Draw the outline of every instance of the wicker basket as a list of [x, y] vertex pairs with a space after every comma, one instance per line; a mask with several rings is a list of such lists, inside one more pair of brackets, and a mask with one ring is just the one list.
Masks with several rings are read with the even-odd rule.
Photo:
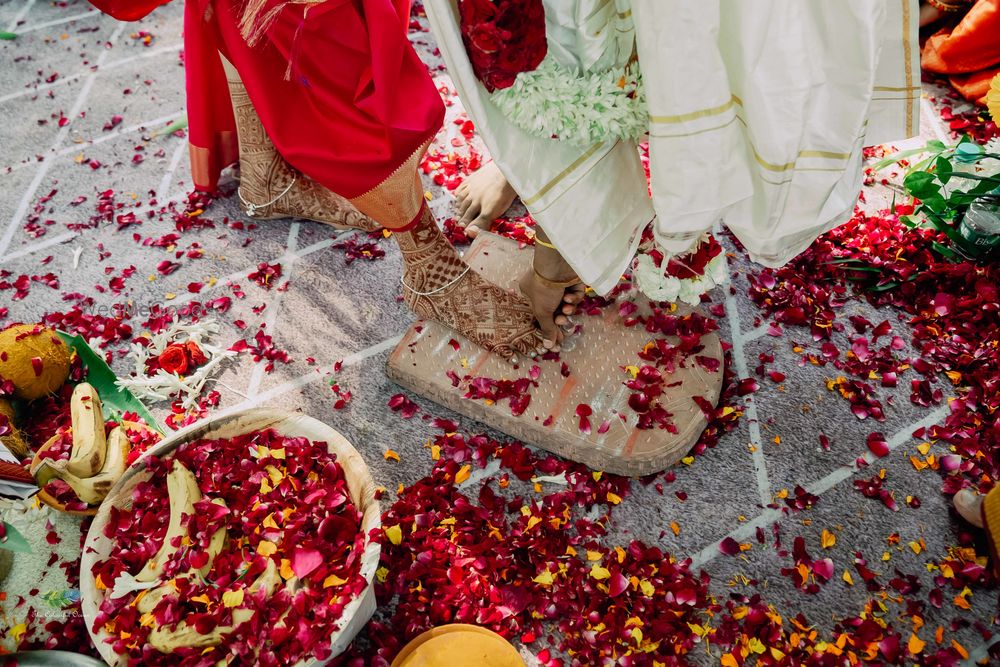
[[[248, 410], [222, 414], [214, 418], [191, 425], [152, 447], [130, 467], [112, 489], [93, 520], [84, 545], [80, 573], [81, 607], [88, 630], [97, 649], [108, 664], [117, 667], [126, 663], [125, 657], [117, 655], [105, 640], [109, 637], [100, 627], [95, 633], [93, 625], [105, 592], [98, 590], [92, 572], [93, 565], [110, 554], [114, 542], [103, 535], [112, 506], [129, 510], [134, 487], [148, 477], [144, 463], [147, 456], [165, 457], [184, 443], [202, 439], [232, 438], [238, 435], [270, 428], [287, 437], [304, 437], [316, 442], [326, 442], [343, 469], [352, 501], [362, 514], [361, 528], [366, 536], [360, 571], [369, 584], [362, 593], [345, 607], [340, 628], [331, 637], [332, 657], [341, 654], [374, 613], [376, 604], [372, 582], [380, 558], [380, 545], [366, 537], [382, 524], [379, 503], [374, 499], [375, 486], [368, 467], [357, 450], [338, 432], [320, 421], [301, 414], [262, 408]], [[296, 662], [295, 667], [314, 667], [325, 663], [311, 659]]]

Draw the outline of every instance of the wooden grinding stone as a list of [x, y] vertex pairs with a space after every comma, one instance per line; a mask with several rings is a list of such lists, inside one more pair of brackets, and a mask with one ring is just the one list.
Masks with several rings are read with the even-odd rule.
[[[626, 404], [631, 391], [623, 383], [628, 377], [621, 367], [644, 365], [637, 353], [654, 337], [640, 327], [624, 327], [616, 307], [608, 307], [601, 316], [578, 315], [574, 318], [583, 331], [565, 344], [560, 357], [570, 368], [570, 376], [562, 377], [560, 362], [522, 360], [518, 369], [505, 360], [479, 348], [454, 331], [432, 321], [418, 321], [405, 334], [388, 359], [387, 375], [399, 385], [458, 413], [484, 423], [512, 437], [601, 471], [631, 476], [642, 476], [664, 470], [685, 456], [707, 425], [707, 418], [692, 397], [701, 396], [713, 406], [718, 402], [723, 380], [723, 351], [717, 334], [703, 335], [701, 356], [719, 360], [717, 372], [710, 372], [692, 360], [665, 379], [668, 386], [660, 403], [671, 415], [678, 432], [636, 428], [637, 414]], [[518, 278], [530, 267], [532, 252], [519, 249], [515, 242], [490, 233], [481, 233], [465, 254], [465, 260], [489, 280], [515, 292]], [[523, 415], [513, 416], [507, 399], [491, 405], [482, 400], [465, 399], [466, 386], [455, 387], [446, 372], [452, 370], [460, 379], [466, 376], [513, 380], [527, 376], [534, 364], [540, 366], [539, 386], [531, 388], [531, 401]], [[591, 434], [581, 432], [576, 407], [582, 403], [591, 406]], [[604, 434], [598, 432], [605, 419], [611, 423]], [[678, 307], [679, 315], [691, 311], [684, 306]], [[457, 351], [451, 341], [459, 342]]]

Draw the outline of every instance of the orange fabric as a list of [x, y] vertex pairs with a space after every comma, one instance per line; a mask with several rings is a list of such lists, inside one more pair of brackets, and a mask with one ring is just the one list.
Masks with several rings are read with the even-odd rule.
[[983, 499], [982, 510], [982, 516], [987, 535], [994, 571], [1000, 578], [1000, 485], [993, 488]]
[[948, 75], [954, 87], [966, 98], [983, 104], [992, 77], [1000, 71], [1000, 0], [978, 0], [956, 25], [944, 28], [929, 38], [924, 45], [921, 56], [922, 67], [927, 71]]

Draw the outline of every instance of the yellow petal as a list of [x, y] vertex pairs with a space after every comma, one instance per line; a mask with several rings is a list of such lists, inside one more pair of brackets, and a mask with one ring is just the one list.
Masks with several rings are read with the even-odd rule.
[[340, 586], [347, 583], [348, 579], [343, 579], [335, 575], [331, 574], [324, 580], [323, 584], [323, 588], [327, 588], [333, 586]]
[[821, 545], [823, 549], [829, 548], [835, 545], [836, 541], [836, 536], [829, 531], [824, 529], [821, 534]]
[[535, 577], [532, 581], [541, 585], [548, 586], [552, 584], [554, 580], [552, 573], [548, 570], [543, 570], [539, 575]]
[[400, 525], [394, 525], [384, 528], [385, 534], [393, 545], [400, 545], [402, 538], [402, 533]]
[[222, 598], [223, 605], [228, 608], [236, 607], [243, 603], [244, 597], [244, 589], [240, 588], [232, 591], [227, 591], [223, 593]]
[[270, 556], [277, 552], [277, 546], [271, 542], [266, 540], [262, 540], [258, 545], [257, 549], [257, 553], [263, 556]]
[[911, 634], [908, 643], [908, 648], [909, 652], [913, 655], [917, 655], [921, 653], [925, 646], [925, 642], [919, 638], [916, 634]]
[[398, 453], [391, 449], [385, 450], [384, 457], [386, 461], [390, 460], [398, 462], [400, 461], [400, 457]]
[[607, 498], [608, 502], [613, 503], [611, 504], [618, 505], [622, 500], [622, 498], [616, 494], [612, 492], [607, 492]]
[[279, 569], [279, 573], [284, 580], [290, 580], [295, 577], [294, 571], [291, 566], [291, 561], [288, 559], [281, 559], [281, 561]]
[[601, 580], [606, 579], [610, 577], [610, 572], [607, 568], [594, 564], [591, 570], [590, 575], [593, 579]]
[[471, 466], [470, 464], [466, 464], [456, 473], [455, 480], [455, 484], [460, 484], [469, 479], [470, 476]]

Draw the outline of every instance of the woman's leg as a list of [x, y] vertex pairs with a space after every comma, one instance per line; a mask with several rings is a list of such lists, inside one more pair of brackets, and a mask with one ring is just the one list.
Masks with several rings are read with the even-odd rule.
[[242, 207], [249, 217], [265, 220], [295, 217], [319, 222], [343, 229], [353, 228], [371, 231], [378, 229], [378, 224], [360, 212], [345, 199], [291, 167], [279, 153], [263, 126], [235, 67], [223, 58], [225, 70], [236, 121], [239, 147], [241, 182], [238, 192]]
[[512, 359], [517, 353], [532, 355], [542, 350], [541, 339], [531, 305], [523, 296], [512, 294], [485, 280], [469, 267], [443, 234], [424, 200], [423, 187], [416, 171], [422, 149], [376, 189], [352, 200], [353, 204], [392, 232], [400, 248], [404, 264], [402, 280], [404, 301], [420, 317], [437, 321], [461, 333], [479, 346]]

